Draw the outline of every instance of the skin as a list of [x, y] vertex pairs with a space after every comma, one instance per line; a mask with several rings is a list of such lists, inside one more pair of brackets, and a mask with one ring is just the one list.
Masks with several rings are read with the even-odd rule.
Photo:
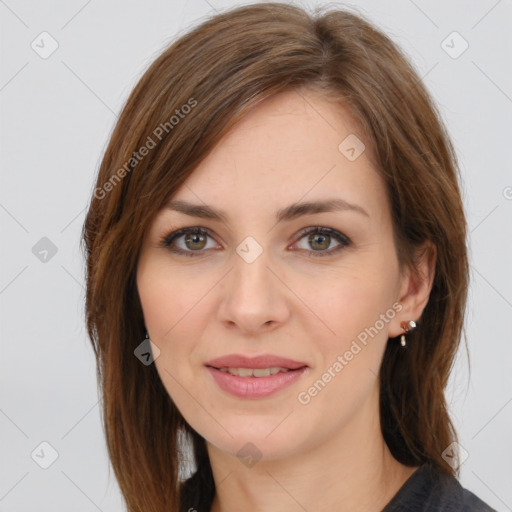
[[[161, 352], [155, 363], [166, 390], [188, 423], [206, 439], [217, 491], [212, 508], [214, 512], [271, 510], [275, 512], [295, 510], [379, 512], [417, 468], [404, 466], [392, 457], [382, 436], [379, 418], [379, 369], [388, 338], [403, 334], [399, 322], [420, 319], [431, 289], [436, 255], [421, 259], [421, 278], [416, 278], [406, 269], [400, 272], [393, 240], [390, 206], [382, 180], [372, 164], [368, 149], [352, 162], [337, 147], [351, 133], [365, 141], [348, 112], [311, 90], [281, 93], [256, 107], [221, 141], [172, 198], [211, 206], [226, 211], [226, 222], [200, 218], [169, 210], [160, 211], [144, 240], [137, 270], [137, 284], [149, 336]], [[296, 383], [265, 399], [249, 400], [228, 395], [218, 387], [204, 365], [208, 360], [234, 352], [249, 355], [274, 354], [304, 362], [310, 367]], [[308, 390], [366, 328], [371, 326], [397, 302], [402, 306], [381, 328], [324, 388], [305, 405], [298, 402], [298, 393]], [[369, 217], [350, 210], [310, 214], [276, 224], [275, 211], [298, 201], [311, 201], [339, 197], [365, 208]], [[203, 245], [179, 237], [174, 246], [202, 253], [192, 257], [176, 254], [159, 243], [170, 232], [190, 225], [208, 228], [212, 234]], [[322, 257], [311, 253], [331, 251], [340, 244], [335, 238], [311, 245], [307, 235], [296, 236], [301, 229], [312, 226], [330, 227], [348, 236], [352, 245]], [[249, 264], [235, 250], [247, 236], [253, 236], [264, 252]], [[262, 458], [250, 468], [235, 455], [248, 442], [256, 446]]]

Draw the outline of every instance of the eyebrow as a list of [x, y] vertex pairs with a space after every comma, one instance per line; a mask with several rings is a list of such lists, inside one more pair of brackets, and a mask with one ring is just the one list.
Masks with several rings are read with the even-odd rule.
[[[369, 218], [370, 216], [366, 210], [359, 205], [351, 203], [341, 198], [333, 198], [319, 201], [305, 202], [295, 203], [278, 210], [275, 215], [278, 222], [286, 221], [290, 221], [304, 215], [319, 213], [338, 211], [352, 211], [363, 215]], [[226, 223], [228, 218], [226, 212], [204, 204], [194, 204], [180, 200], [171, 200], [166, 206], [167, 209], [183, 213], [187, 215], [202, 218], [217, 220]]]

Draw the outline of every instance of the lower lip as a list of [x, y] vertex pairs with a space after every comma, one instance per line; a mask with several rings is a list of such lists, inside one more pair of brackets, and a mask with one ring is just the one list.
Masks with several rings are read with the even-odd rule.
[[235, 396], [248, 399], [257, 399], [267, 397], [285, 388], [298, 380], [306, 371], [308, 367], [303, 367], [299, 369], [286, 372], [282, 372], [264, 377], [244, 377], [236, 376], [212, 367], [206, 367], [213, 377], [215, 381], [221, 389]]

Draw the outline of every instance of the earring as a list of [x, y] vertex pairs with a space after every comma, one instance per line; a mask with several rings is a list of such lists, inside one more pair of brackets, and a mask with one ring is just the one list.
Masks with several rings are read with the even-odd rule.
[[405, 334], [409, 332], [415, 328], [416, 327], [416, 323], [415, 322], [411, 320], [412, 321], [406, 322], [404, 321], [400, 323], [402, 330], [403, 328], [404, 332], [401, 336], [401, 340], [400, 342], [402, 347], [406, 347], [406, 341]]

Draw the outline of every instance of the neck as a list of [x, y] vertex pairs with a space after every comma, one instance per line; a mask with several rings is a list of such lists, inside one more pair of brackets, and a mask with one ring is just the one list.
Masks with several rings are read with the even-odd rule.
[[291, 509], [302, 510], [349, 512], [380, 512], [417, 468], [403, 465], [392, 456], [382, 436], [378, 414], [370, 414], [367, 410], [316, 447], [306, 452], [296, 451], [292, 456], [277, 460], [261, 460], [251, 467], [246, 467], [236, 458], [219, 450], [209, 443], [207, 445], [216, 487], [216, 494], [210, 512], [233, 512], [241, 510], [248, 512], [259, 512], [271, 509], [275, 512], [287, 512]]

